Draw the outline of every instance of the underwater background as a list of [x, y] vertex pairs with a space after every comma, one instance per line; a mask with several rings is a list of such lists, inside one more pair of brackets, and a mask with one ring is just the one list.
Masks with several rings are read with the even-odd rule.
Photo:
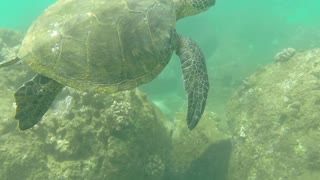
[[[320, 54], [316, 49], [320, 47], [320, 0], [275, 0], [265, 1], [247, 0], [241, 1], [217, 0], [215, 6], [205, 12], [195, 16], [184, 18], [177, 23], [177, 32], [191, 38], [197, 42], [205, 54], [210, 84], [210, 90], [205, 114], [198, 127], [191, 133], [184, 128], [184, 113], [187, 107], [179, 59], [175, 54], [169, 64], [155, 80], [138, 88], [153, 102], [143, 101], [145, 97], [138, 92], [133, 94], [124, 93], [112, 98], [89, 94], [85, 95], [69, 90], [64, 91], [50, 112], [57, 117], [48, 116], [45, 121], [54, 120], [58, 121], [97, 113], [95, 119], [108, 118], [132, 116], [141, 119], [150, 120], [154, 125], [141, 121], [145, 126], [135, 124], [136, 131], [124, 130], [128, 124], [108, 124], [112, 137], [105, 137], [93, 129], [101, 124], [87, 126], [79, 124], [67, 125], [60, 129], [57, 124], [45, 124], [39, 128], [48, 129], [48, 132], [37, 129], [26, 135], [20, 134], [13, 119], [3, 112], [11, 112], [8, 106], [0, 107], [3, 118], [14, 122], [15, 124], [5, 123], [0, 129], [0, 133], [7, 140], [0, 140], [8, 148], [0, 148], [0, 159], [5, 167], [0, 173], [0, 178], [21, 179], [21, 176], [14, 176], [15, 165], [19, 164], [25, 179], [40, 179], [47, 176], [53, 179], [93, 179], [91, 178], [124, 180], [130, 178], [140, 180], [146, 179], [185, 180], [261, 180], [289, 180], [320, 179], [320, 146], [315, 142], [320, 142], [319, 107], [320, 98], [319, 85], [311, 79], [301, 81], [301, 86], [291, 89], [295, 84], [292, 79], [300, 79], [294, 73], [306, 74], [310, 73], [320, 77], [316, 63], [312, 64], [304, 69], [299, 69], [310, 62], [301, 57], [314, 57], [314, 62], [319, 62]], [[55, 0], [1, 0], [0, 5], [0, 28], [13, 30], [25, 33], [33, 21]], [[20, 153], [18, 150], [8, 153], [14, 141], [25, 141], [21, 136], [39, 144], [39, 149], [31, 149], [35, 144], [25, 144], [20, 148], [22, 152], [35, 152], [42, 155], [53, 154], [51, 164], [36, 158], [44, 169], [56, 169], [56, 171], [33, 176], [28, 173], [37, 174], [36, 166], [29, 166], [34, 159], [23, 156], [17, 160], [1, 157], [7, 153], [13, 156]], [[288, 65], [277, 71], [278, 65], [274, 63], [274, 56], [286, 48], [294, 48], [299, 55], [290, 62], [295, 62], [299, 65]], [[103, 99], [106, 103], [102, 106], [110, 106], [121, 113], [109, 116], [95, 101]], [[271, 96], [264, 97], [263, 92], [276, 94], [284, 91], [273, 88], [272, 84], [284, 84], [287, 95]], [[141, 149], [135, 148], [135, 144], [152, 144], [155, 138], [158, 142], [151, 146], [146, 145], [144, 150], [152, 153], [144, 153]], [[109, 143], [115, 147], [106, 158], [98, 148], [106, 149], [110, 148]], [[114, 174], [107, 177], [96, 169], [110, 169]], [[7, 85], [9, 90], [14, 94], [13, 87], [19, 87], [21, 81]], [[127, 176], [121, 174], [125, 168], [130, 168], [138, 174], [132, 173]], [[128, 163], [120, 157], [127, 159], [132, 158], [132, 165], [122, 169], [122, 165]], [[183, 123], [176, 125], [168, 124], [162, 121], [178, 122], [179, 118]], [[145, 104], [146, 109], [135, 107], [134, 103]], [[3, 89], [1, 98], [12, 96]], [[70, 103], [75, 112], [66, 112]], [[312, 94], [309, 107], [307, 94]], [[101, 158], [120, 165], [108, 164]], [[81, 165], [70, 163], [84, 160]], [[11, 135], [7, 127], [18, 134]], [[67, 169], [77, 169], [78, 171], [67, 172]], [[164, 131], [168, 129], [168, 134], [161, 133], [160, 129]], [[10, 100], [0, 99], [4, 102], [11, 103]], [[316, 88], [307, 88], [313, 83]], [[82, 103], [91, 108], [84, 109]], [[94, 137], [98, 138], [93, 141], [87, 140]], [[104, 138], [110, 140], [104, 145]], [[125, 148], [127, 151], [122, 154], [115, 151], [122, 152]], [[91, 158], [92, 153], [100, 154]], [[77, 115], [79, 108], [83, 114]], [[71, 128], [82, 129], [77, 132]], [[135, 135], [135, 139], [126, 134]], [[288, 78], [280, 80], [279, 76]], [[117, 129], [116, 133], [110, 128]], [[142, 139], [149, 135], [149, 139]], [[85, 147], [92, 146], [92, 150]], [[124, 141], [130, 144], [123, 145]], [[87, 176], [82, 176], [81, 171]], [[298, 60], [305, 62], [300, 64]], [[22, 165], [26, 163], [28, 168]], [[96, 98], [91, 99], [90, 95]], [[146, 112], [138, 115], [142, 111]]]
[[[319, 45], [320, 33], [319, 35], [320, 2], [315, 0], [302, 1], [300, 0], [282, 0], [260, 1], [248, 0], [237, 2], [229, 0], [216, 1], [216, 5], [209, 10], [205, 12], [195, 16], [185, 18], [179, 21], [177, 25], [177, 31], [182, 34], [192, 38], [198, 43], [203, 50], [207, 60], [207, 65], [211, 82], [211, 90], [213, 91], [210, 95], [217, 99], [209, 102], [220, 112], [220, 105], [230, 93], [230, 88], [236, 87], [242, 79], [253, 72], [256, 68], [266, 64], [273, 60], [275, 53], [286, 47], [291, 47], [300, 49], [309, 49]], [[181, 77], [180, 63], [176, 55], [161, 75], [155, 80], [142, 88], [151, 96], [154, 101], [165, 110], [167, 114], [171, 114], [178, 110], [173, 108], [178, 108], [177, 103], [181, 104], [185, 97]], [[3, 0], [0, 5], [0, 27], [12, 29], [26, 32], [31, 23], [39, 16], [46, 7], [55, 2], [54, 0], [27, 0]], [[173, 102], [162, 102], [168, 95], [172, 97]]]

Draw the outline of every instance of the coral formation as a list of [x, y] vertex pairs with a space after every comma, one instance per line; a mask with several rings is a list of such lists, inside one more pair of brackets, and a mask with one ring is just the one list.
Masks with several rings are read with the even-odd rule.
[[[6, 152], [0, 154], [0, 159], [7, 164], [4, 169], [0, 170], [0, 174], [7, 179], [14, 179], [14, 176], [10, 172], [12, 167], [18, 167], [29, 170], [27, 174], [22, 174], [25, 179], [35, 179], [35, 177], [54, 179], [129, 179], [133, 176], [142, 179], [159, 179], [161, 178], [168, 163], [168, 157], [171, 144], [169, 133], [162, 123], [166, 120], [148, 99], [146, 96], [137, 90], [123, 92], [111, 95], [89, 93], [80, 93], [72, 89], [66, 88], [40, 123], [30, 131], [22, 132], [18, 132], [13, 116], [14, 112], [13, 107], [8, 108], [8, 113], [1, 114], [10, 121], [9, 125], [5, 124], [1, 124], [1, 130], [2, 152]], [[12, 101], [11, 96], [2, 97], [6, 101]], [[35, 166], [41, 173], [35, 172]], [[15, 140], [8, 141], [8, 137]], [[16, 161], [21, 158], [24, 161]], [[29, 165], [34, 163], [34, 167]], [[22, 178], [22, 176], [14, 175], [16, 176]]]
[[233, 152], [230, 165], [229, 180], [244, 179], [262, 179], [266, 180], [283, 179], [298, 180], [311, 179], [320, 179], [319, 159], [320, 115], [320, 86], [319, 82], [320, 78], [320, 49], [314, 49], [302, 52], [298, 52], [289, 59], [281, 60], [281, 63], [274, 63], [258, 70], [255, 74], [248, 78], [230, 100], [228, 104], [228, 119], [232, 128], [233, 136]]
[[275, 55], [274, 60], [276, 62], [283, 62], [289, 60], [294, 54], [295, 56], [296, 50], [297, 49], [291, 48], [287, 48], [285, 49], [284, 49], [280, 52]]

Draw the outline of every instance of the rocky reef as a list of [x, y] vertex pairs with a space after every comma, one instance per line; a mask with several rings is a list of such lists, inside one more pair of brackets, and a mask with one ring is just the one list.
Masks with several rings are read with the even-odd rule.
[[228, 120], [232, 128], [233, 140], [233, 149], [229, 169], [229, 180], [245, 179], [252, 180], [307, 180], [315, 180], [320, 178], [320, 120], [320, 49], [316, 49], [300, 52], [292, 51], [285, 48], [285, 52], [278, 53], [276, 61], [272, 64], [262, 68], [244, 81], [241, 87], [230, 100], [228, 104], [227, 111]]
[[[42, 121], [31, 130], [19, 132], [17, 128], [17, 121], [13, 120], [14, 110], [12, 97], [9, 90], [5, 94], [1, 93], [2, 104], [1, 109], [1, 119], [5, 119], [0, 126], [0, 139], [2, 146], [0, 157], [1, 161], [5, 163], [0, 171], [1, 176], [7, 179], [44, 179], [48, 177], [52, 179], [114, 179], [119, 180], [134, 177], [141, 179], [160, 179], [165, 171], [171, 145], [168, 129], [164, 125], [166, 120], [144, 94], [137, 90], [123, 92], [111, 95], [97, 94], [88, 92], [82, 93], [66, 87], [54, 103], [53, 107], [47, 112]], [[20, 173], [15, 173], [18, 168]]]
[[[1, 148], [0, 160], [5, 163], [0, 173], [5, 179], [44, 179], [48, 177], [52, 179], [111, 179], [119, 180], [134, 177], [141, 179], [161, 179], [165, 171], [171, 147], [171, 143], [168, 130], [164, 125], [166, 120], [144, 94], [137, 90], [123, 92], [111, 95], [89, 93], [91, 92], [81, 93], [66, 87], [54, 103], [53, 107], [47, 112], [40, 123], [30, 130], [19, 132], [17, 128], [17, 121], [13, 120], [14, 110], [13, 104], [11, 96], [1, 94], [7, 109], [1, 106], [1, 119], [6, 119], [6, 123], [1, 123], [0, 134]], [[20, 173], [15, 173], [18, 167]]]

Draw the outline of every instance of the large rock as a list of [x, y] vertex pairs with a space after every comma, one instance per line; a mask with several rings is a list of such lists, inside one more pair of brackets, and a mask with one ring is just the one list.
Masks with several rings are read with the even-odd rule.
[[195, 129], [191, 131], [186, 127], [185, 122], [186, 113], [177, 113], [175, 121], [175, 128], [172, 134], [173, 149], [171, 153], [171, 161], [169, 171], [169, 175], [165, 180], [225, 180], [228, 172], [228, 164], [231, 152], [231, 147], [230, 134], [227, 125], [223, 118], [219, 117], [216, 113], [207, 111], [203, 115], [201, 120]]
[[[19, 132], [17, 128], [17, 121], [13, 120], [14, 110], [11, 94], [2, 94], [1, 113], [1, 119], [6, 119], [0, 125], [0, 134], [1, 148], [0, 161], [4, 163], [0, 171], [1, 178], [10, 179], [44, 179], [48, 177], [52, 179], [93, 179], [128, 180], [134, 177], [142, 180], [161, 179], [165, 171], [171, 146], [169, 134], [164, 124], [166, 120], [144, 94], [137, 90], [123, 92], [111, 95], [88, 93], [80, 93], [68, 88], [57, 98], [52, 107], [43, 118], [39, 125], [30, 130]], [[19, 169], [19, 173], [15, 172]]]
[[238, 91], [231, 99], [228, 106], [228, 118], [233, 130], [233, 151], [230, 165], [229, 180], [276, 180], [313, 180], [320, 179], [320, 87], [320, 49], [314, 49], [308, 51], [298, 52], [294, 55], [288, 50], [281, 53], [276, 56], [276, 62], [259, 70], [244, 82], [242, 86]]

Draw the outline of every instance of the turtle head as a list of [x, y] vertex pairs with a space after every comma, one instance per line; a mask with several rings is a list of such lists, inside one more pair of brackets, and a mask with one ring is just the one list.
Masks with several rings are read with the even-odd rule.
[[215, 0], [174, 0], [174, 4], [176, 9], [176, 14], [177, 20], [178, 20], [184, 17], [189, 16], [195, 15], [205, 11], [215, 4]]

